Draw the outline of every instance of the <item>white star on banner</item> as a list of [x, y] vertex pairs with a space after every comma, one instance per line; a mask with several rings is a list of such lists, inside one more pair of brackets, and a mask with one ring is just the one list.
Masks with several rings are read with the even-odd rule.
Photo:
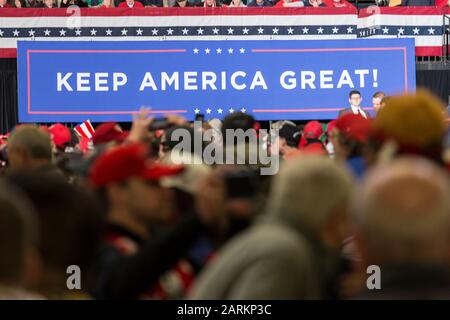
[[234, 113], [234, 109], [232, 108], [230, 108], [229, 111], [229, 113]]
[[198, 54], [199, 53], [199, 49], [198, 48], [194, 48], [193, 50], [194, 54]]
[[20, 32], [19, 30], [15, 29], [13, 32], [13, 36], [16, 37], [18, 37]]
[[309, 28], [305, 27], [302, 29], [303, 33], [304, 34], [308, 34], [309, 30]]
[[66, 35], [66, 31], [63, 29], [62, 29], [59, 31], [60, 35], [61, 36], [65, 36]]
[[244, 109], [243, 107], [240, 111], [243, 113], [247, 112], [246, 111], [245, 107]]
[[239, 50], [242, 55], [245, 51], [245, 49], [244, 48], [240, 48], [240, 50]]
[[2, 37], [4, 33], [0, 28], [0, 37]]
[[210, 53], [210, 49], [208, 48], [206, 48], [205, 51], [206, 54], [209, 54]]
[[[75, 30], [75, 32], [76, 36], [80, 36], [82, 32], [82, 30], [80, 29], [79, 29]], [[50, 31], [49, 32], [50, 34]]]
[[248, 36], [249, 29], [245, 27], [242, 31], [243, 31], [243, 34], [247, 34]]
[[389, 28], [385, 27], [381, 30], [383, 30], [383, 34], [388, 34], [389, 32]]
[[228, 30], [227, 28], [228, 34], [233, 34], [234, 33], [234, 29], [230, 27]]
[[258, 30], [258, 34], [263, 34], [264, 30], [261, 26], [260, 28], [256, 29]]
[[174, 30], [170, 28], [167, 30], [167, 34], [169, 35], [172, 35]]
[[34, 37], [35, 33], [35, 31], [33, 30], [29, 30], [29, 35], [30, 37]]
[[353, 33], [353, 27], [348, 27], [347, 30], [348, 35], [349, 33]]
[[229, 48], [228, 51], [229, 54], [232, 54], [234, 50], [231, 48]]
[[289, 34], [293, 34], [294, 29], [291, 27], [290, 27], [287, 29], [288, 33]]
[[339, 28], [335, 27], [332, 29], [333, 33], [333, 34], [337, 34], [339, 30]]
[[201, 111], [197, 108], [194, 110], [195, 114], [197, 114]]
[[433, 34], [434, 36], [435, 29], [431, 27], [428, 29], [429, 34]]
[[90, 30], [91, 36], [95, 36], [97, 32], [97, 30], [96, 29], [92, 29]]
[[112, 34], [112, 30], [108, 29], [106, 31], [106, 35], [109, 36], [113, 35]]
[[122, 29], [121, 32], [122, 36], [128, 35], [127, 34], [128, 30], [126, 29]]
[[323, 34], [324, 29], [321, 27], [320, 26], [317, 30], [319, 34]]
[[216, 28], [212, 29], [213, 33], [217, 35], [219, 31], [219, 29], [215, 27]]
[[209, 114], [211, 113], [211, 109], [209, 107], [207, 110], [206, 108], [206, 113]]
[[221, 48], [217, 48], [219, 49], [216, 49], [217, 54], [221, 54], [222, 53], [222, 49]]
[[139, 29], [136, 30], [137, 35], [141, 36], [143, 34], [143, 30], [139, 28]]
[[223, 110], [220, 108], [217, 110], [219, 114], [222, 114]]
[[404, 28], [400, 27], [401, 28], [397, 29], [399, 35], [403, 35], [404, 33]]
[[272, 29], [273, 34], [278, 34], [279, 29], [275, 27], [275, 28]]
[[187, 28], [185, 28], [182, 30], [183, 34], [183, 35], [187, 35], [189, 31]]
[[416, 27], [416, 28], [413, 29], [413, 33], [416, 35], [418, 35], [420, 30], [420, 29]]
[[201, 28], [199, 28], [198, 30], [197, 28], [197, 32], [200, 36], [200, 34], [203, 35], [203, 31], [205, 31]]
[[154, 28], [153, 30], [152, 28], [152, 35], [157, 35], [158, 33], [158, 29]]

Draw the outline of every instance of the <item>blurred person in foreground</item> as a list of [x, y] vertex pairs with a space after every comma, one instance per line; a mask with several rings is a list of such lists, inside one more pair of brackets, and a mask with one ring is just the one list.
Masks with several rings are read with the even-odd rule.
[[370, 151], [369, 156], [369, 163], [388, 161], [399, 155], [412, 154], [423, 156], [436, 162], [442, 165], [443, 139], [445, 131], [445, 108], [442, 102], [430, 93], [423, 90], [411, 95], [390, 97], [385, 107], [381, 109], [374, 120], [373, 119], [371, 138], [369, 142]]
[[282, 125], [282, 126], [278, 132], [278, 136], [274, 138], [276, 139], [272, 144], [272, 154], [278, 150], [280, 155], [284, 158], [288, 157], [292, 154], [297, 152], [301, 136], [301, 133], [297, 127], [287, 123]]
[[[94, 163], [90, 173], [90, 181], [103, 201], [108, 213], [108, 225], [103, 236], [103, 245], [98, 257], [99, 276], [94, 296], [103, 299], [127, 299], [140, 298], [169, 299], [182, 298], [193, 281], [195, 270], [186, 257], [200, 235], [207, 232], [210, 225], [215, 223], [214, 218], [206, 211], [205, 216], [189, 212], [182, 212], [187, 206], [192, 210], [192, 194], [185, 194], [195, 186], [191, 178], [191, 187], [186, 180], [192, 173], [183, 178], [177, 176], [185, 173], [186, 167], [178, 165], [158, 164], [148, 159], [148, 149], [140, 144], [128, 144], [105, 152]], [[218, 193], [204, 195], [209, 198], [222, 197]], [[183, 189], [174, 198], [174, 188]], [[164, 187], [165, 182], [170, 188]], [[202, 206], [209, 208], [209, 204]]]
[[340, 251], [343, 240], [347, 234], [347, 208], [350, 200], [351, 188], [351, 180], [346, 171], [328, 159], [315, 156], [300, 156], [286, 161], [275, 179], [269, 200], [270, 206], [262, 220], [226, 244], [222, 250], [218, 252], [218, 256], [201, 274], [190, 296], [194, 299], [315, 299], [327, 297], [337, 276], [340, 260]]
[[9, 299], [18, 299], [22, 300], [29, 299], [42, 299], [43, 297], [28, 290], [27, 287], [33, 286], [33, 283], [38, 280], [40, 273], [40, 259], [36, 249], [39, 235], [39, 228], [34, 209], [27, 198], [15, 187], [3, 180], [0, 183], [0, 285], [0, 300]]
[[367, 166], [365, 157], [366, 149], [366, 145], [369, 139], [371, 127], [371, 121], [361, 116], [350, 113], [345, 113], [336, 120], [334, 124], [334, 127], [330, 135], [335, 154], [335, 159], [342, 162], [345, 162], [356, 177], [362, 178], [366, 170]]
[[[37, 246], [38, 252], [41, 259], [40, 277], [30, 289], [49, 299], [89, 299], [88, 289], [92, 287], [93, 273], [93, 265], [95, 254], [98, 248], [101, 230], [103, 225], [103, 215], [98, 204], [91, 195], [68, 184], [63, 179], [43, 173], [34, 172], [32, 173], [16, 173], [8, 177], [9, 181], [20, 188], [28, 197], [36, 210], [37, 216], [36, 225], [40, 225], [40, 240]], [[68, 279], [70, 275], [67, 270], [71, 266], [78, 267], [81, 273], [79, 279], [80, 288], [73, 290], [68, 289]]]
[[450, 221], [450, 193], [448, 177], [445, 172], [429, 160], [417, 157], [400, 157], [390, 163], [376, 167], [368, 174], [355, 198], [356, 241], [362, 261], [363, 273], [369, 265], [380, 266], [380, 290], [363, 290], [356, 298], [393, 299], [450, 299], [450, 276], [449, 261], [450, 243], [449, 239]]

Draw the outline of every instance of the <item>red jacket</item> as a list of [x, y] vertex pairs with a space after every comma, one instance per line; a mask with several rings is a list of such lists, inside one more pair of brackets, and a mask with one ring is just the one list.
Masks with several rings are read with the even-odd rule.
[[[138, 1], [135, 1], [133, 7], [131, 8], [140, 7], [144, 7], [142, 3]], [[120, 7], [129, 7], [126, 1], [124, 1], [122, 2], [117, 6]]]

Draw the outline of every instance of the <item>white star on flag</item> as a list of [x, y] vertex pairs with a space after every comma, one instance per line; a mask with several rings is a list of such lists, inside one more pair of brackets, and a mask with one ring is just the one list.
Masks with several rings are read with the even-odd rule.
[[229, 113], [234, 113], [234, 109], [232, 108], [230, 108], [229, 111]]
[[273, 33], [274, 34], [278, 34], [279, 29], [275, 27], [275, 28], [272, 29]]
[[263, 34], [264, 30], [261, 26], [259, 29], [258, 27], [258, 32], [259, 34]]
[[239, 50], [242, 55], [245, 51], [245, 49], [244, 48], [240, 48], [240, 50]]
[[20, 32], [18, 31], [20, 30], [15, 29], [13, 32], [13, 36], [16, 37], [18, 37]]
[[93, 29], [90, 30], [91, 36], [95, 36], [97, 32], [97, 30]]
[[247, 112], [246, 111], [245, 107], [244, 109], [243, 107], [240, 111], [243, 113]]
[[324, 29], [321, 27], [320, 26], [317, 30], [319, 34], [323, 34]]
[[211, 113], [211, 109], [209, 107], [207, 110], [206, 108], [206, 113], [209, 114]]
[[170, 28], [167, 30], [167, 34], [169, 35], [172, 35], [174, 30]]
[[205, 31], [201, 28], [199, 28], [198, 30], [197, 28], [197, 32], [200, 36], [201, 33], [203, 36], [203, 31]]
[[347, 29], [347, 33], [353, 33], [353, 27], [348, 27]]
[[221, 48], [217, 48], [219, 49], [216, 49], [217, 54], [221, 54], [222, 53], [222, 49]]
[[219, 29], [215, 27], [216, 28], [212, 29], [213, 33], [217, 35], [219, 31]]
[[[80, 36], [82, 32], [82, 30], [81, 29], [77, 29], [75, 32], [76, 36]], [[50, 30], [49, 33], [50, 35]]]
[[434, 33], [435, 29], [431, 27], [428, 29], [429, 34], [433, 34], [434, 36]]
[[189, 31], [187, 28], [185, 28], [182, 30], [183, 34], [183, 35], [187, 35]]
[[248, 36], [249, 29], [247, 28], [245, 28], [241, 31], [243, 31], [243, 34], [247, 34]]
[[0, 36], [2, 37], [4, 33], [0, 28]]
[[234, 50], [231, 48], [228, 49], [229, 54], [232, 54]]
[[199, 49], [198, 48], [194, 48], [193, 50], [194, 54], [198, 54], [199, 53]]
[[234, 29], [230, 27], [228, 30], [227, 28], [228, 34], [233, 34], [234, 30]]
[[332, 29], [333, 33], [333, 34], [337, 34], [339, 30], [339, 28], [335, 27]]
[[294, 29], [291, 27], [290, 27], [287, 29], [288, 33], [289, 34], [293, 34]]
[[389, 32], [389, 28], [385, 27], [381, 30], [383, 30], [383, 34], [388, 34]]
[[141, 36], [143, 34], [143, 30], [139, 28], [139, 29], [136, 30], [137, 35]]
[[210, 49], [208, 48], [206, 48], [205, 51], [206, 54], [209, 54], [210, 53]]
[[121, 30], [121, 33], [123, 36], [127, 35], [128, 30], [124, 28], [124, 29]]
[[201, 111], [197, 108], [194, 110], [195, 114], [197, 114]]
[[29, 30], [29, 35], [30, 37], [34, 37], [35, 33], [35, 31], [33, 30]]
[[65, 36], [66, 35], [66, 31], [63, 29], [62, 29], [59, 31], [60, 35], [61, 36]]
[[220, 108], [217, 110], [219, 114], [222, 114], [223, 110], [223, 109]]
[[413, 33], [418, 35], [420, 30], [420, 29], [416, 27], [416, 28], [413, 29]]
[[112, 34], [112, 30], [108, 29], [106, 31], [106, 35], [109, 36], [113, 35]]
[[304, 34], [308, 34], [309, 30], [309, 28], [305, 27], [302, 29], [303, 33]]
[[152, 35], [157, 35], [158, 33], [158, 29], [154, 28], [153, 30], [152, 28]]
[[403, 35], [404, 33], [404, 28], [399, 27], [401, 28], [397, 29], [399, 35]]

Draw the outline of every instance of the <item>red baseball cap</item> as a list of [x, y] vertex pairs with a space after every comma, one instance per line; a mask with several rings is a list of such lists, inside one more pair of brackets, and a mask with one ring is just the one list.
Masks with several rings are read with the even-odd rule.
[[309, 121], [305, 126], [303, 130], [303, 137], [307, 139], [319, 139], [323, 133], [323, 129], [321, 124], [317, 121]]
[[51, 126], [50, 126], [48, 130], [50, 134], [52, 140], [55, 145], [59, 148], [64, 148], [66, 144], [70, 142], [72, 136], [71, 135], [70, 131], [67, 127], [60, 123], [57, 123]]
[[101, 124], [95, 128], [95, 132], [93, 138], [93, 144], [96, 145], [107, 143], [113, 141], [120, 143], [124, 141], [128, 135], [128, 132], [122, 131], [120, 127], [117, 123], [113, 122], [107, 122], [102, 124]]
[[335, 128], [343, 135], [347, 138], [353, 140], [360, 142], [366, 142], [370, 136], [371, 130], [371, 121], [365, 118], [358, 114], [346, 113], [337, 119], [335, 123]]
[[147, 158], [148, 150], [143, 144], [130, 144], [117, 147], [103, 154], [96, 160], [91, 168], [89, 177], [92, 184], [96, 187], [102, 187], [112, 183], [122, 182], [132, 177], [138, 177], [152, 181], [157, 181], [163, 177], [175, 175], [180, 173], [184, 170], [184, 166], [171, 166], [153, 163], [149, 163]]

